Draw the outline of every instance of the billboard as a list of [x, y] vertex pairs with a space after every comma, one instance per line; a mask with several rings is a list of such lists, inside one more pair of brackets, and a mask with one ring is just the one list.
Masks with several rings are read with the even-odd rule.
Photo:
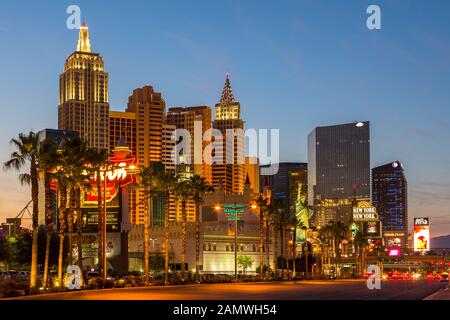
[[388, 256], [391, 257], [397, 257], [401, 256], [401, 249], [397, 247], [393, 247], [395, 248], [388, 248]]
[[430, 243], [429, 222], [429, 218], [426, 218], [423, 217], [419, 218], [414, 218], [414, 251], [417, 252], [426, 252], [430, 251]]
[[372, 238], [380, 238], [381, 236], [381, 222], [379, 221], [365, 221], [367, 222], [363, 222], [363, 234], [365, 237]]
[[378, 215], [376, 211], [376, 208], [369, 203], [371, 202], [364, 201], [360, 201], [357, 207], [353, 207], [353, 221], [357, 222], [366, 221], [378, 221]]
[[[120, 232], [121, 222], [121, 213], [122, 209], [121, 202], [122, 189], [119, 187], [117, 190], [107, 189], [106, 206], [106, 232]], [[91, 188], [93, 189], [85, 191], [81, 207], [82, 215], [82, 227], [84, 233], [98, 233], [98, 215], [97, 202], [91, 200], [95, 196], [96, 198], [96, 188]], [[109, 193], [109, 191], [114, 191], [113, 193]]]

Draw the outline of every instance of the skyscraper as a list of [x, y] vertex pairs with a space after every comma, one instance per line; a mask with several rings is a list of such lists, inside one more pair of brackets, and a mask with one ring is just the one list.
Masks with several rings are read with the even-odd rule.
[[408, 217], [407, 194], [407, 183], [403, 166], [400, 161], [395, 161], [372, 169], [372, 203], [376, 208], [382, 223], [383, 234], [386, 235], [386, 241], [388, 246], [394, 246], [396, 237], [400, 240], [399, 246], [405, 246], [408, 232]]
[[[224, 138], [223, 145], [223, 164], [213, 164], [213, 186], [216, 188], [221, 184], [225, 192], [244, 193], [245, 175], [245, 165], [244, 148], [245, 138], [243, 130], [244, 128], [244, 122], [241, 117], [240, 110], [240, 103], [235, 100], [228, 74], [227, 75], [220, 102], [215, 105], [215, 119], [213, 123], [213, 127], [221, 131]], [[227, 143], [227, 140], [234, 142], [232, 143]]]
[[[197, 174], [199, 174], [203, 176], [209, 184], [212, 184], [212, 165], [204, 163], [203, 158], [199, 159], [201, 163], [195, 163], [194, 155], [195, 145], [198, 140], [199, 144], [198, 153], [199, 151], [203, 156], [203, 151], [208, 142], [203, 140], [204, 133], [212, 128], [212, 116], [210, 107], [206, 106], [195, 106], [193, 107], [187, 107], [183, 108], [179, 107], [175, 108], [170, 108], [166, 114], [166, 123], [176, 126], [177, 129], [185, 129], [189, 132], [191, 137], [190, 148], [190, 157], [189, 162], [193, 171]], [[198, 128], [196, 129], [195, 124], [197, 121]], [[198, 130], [198, 132], [194, 131]]]
[[329, 217], [338, 220], [350, 220], [352, 203], [356, 199], [370, 199], [370, 137], [369, 122], [359, 122], [346, 124], [315, 128], [308, 136], [308, 199], [309, 205], [319, 205], [326, 202], [334, 204], [330, 207], [340, 208]]
[[160, 93], [154, 91], [153, 87], [147, 85], [145, 86], [134, 90], [132, 95], [129, 98], [126, 112], [136, 113], [137, 150], [138, 162], [140, 166], [148, 166], [152, 163], [162, 163], [162, 127], [164, 122], [165, 102]]
[[83, 23], [80, 29], [78, 43], [76, 51], [69, 56], [66, 61], [64, 67], [64, 71], [60, 76], [60, 89], [58, 113], [58, 128], [61, 130], [72, 130], [78, 132], [81, 139], [87, 142], [88, 146], [103, 149], [109, 149], [109, 114], [108, 91], [108, 73], [105, 72], [103, 58], [97, 53], [93, 53], [91, 48], [88, 27]]
[[[160, 165], [162, 162], [162, 151], [163, 127], [165, 107], [165, 102], [162, 97], [161, 93], [155, 92], [152, 86], [147, 85], [141, 88], [135, 89], [129, 98], [126, 112], [135, 114], [136, 122], [136, 154], [139, 167], [147, 167], [153, 165]], [[132, 223], [141, 224], [144, 220], [144, 205], [140, 204], [141, 194], [141, 190], [136, 190], [136, 198], [137, 206], [135, 219], [130, 220]], [[161, 216], [160, 212], [162, 207], [159, 200], [155, 197], [152, 212], [154, 216]]]

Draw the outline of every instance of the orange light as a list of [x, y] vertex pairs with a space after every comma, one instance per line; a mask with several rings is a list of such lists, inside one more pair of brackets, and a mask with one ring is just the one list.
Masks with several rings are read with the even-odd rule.
[[222, 208], [219, 206], [215, 206], [215, 210], [220, 210]]
[[257, 207], [257, 205], [251, 205], [252, 210], [253, 209], [256, 209]]

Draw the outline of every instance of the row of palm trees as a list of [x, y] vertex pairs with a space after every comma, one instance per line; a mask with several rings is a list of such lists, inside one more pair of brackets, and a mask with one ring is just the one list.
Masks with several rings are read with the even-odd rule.
[[169, 269], [169, 236], [171, 224], [169, 220], [169, 198], [174, 197], [177, 203], [181, 205], [182, 246], [181, 251], [181, 277], [182, 281], [186, 281], [186, 257], [187, 241], [186, 237], [187, 219], [187, 204], [189, 200], [193, 200], [195, 207], [196, 237], [196, 280], [200, 282], [200, 208], [203, 201], [203, 195], [214, 190], [203, 177], [195, 173], [187, 178], [170, 171], [165, 171], [161, 168], [157, 166], [152, 166], [141, 169], [138, 175], [139, 179], [138, 187], [143, 191], [144, 215], [144, 273], [145, 283], [149, 282], [150, 233], [152, 202], [153, 196], [159, 192], [163, 192], [166, 198], [165, 205], [164, 238], [165, 248], [165, 284], [169, 283], [168, 275]]
[[[19, 181], [23, 184], [31, 185], [32, 211], [32, 253], [30, 279], [30, 288], [35, 287], [37, 283], [38, 265], [37, 238], [38, 234], [39, 182], [41, 178], [44, 183], [45, 206], [46, 246], [43, 280], [43, 288], [48, 287], [50, 240], [55, 228], [59, 235], [58, 282], [61, 286], [63, 279], [63, 246], [66, 233], [69, 239], [69, 252], [68, 263], [73, 264], [73, 235], [76, 234], [77, 260], [78, 265], [82, 270], [82, 216], [80, 208], [82, 191], [94, 188], [97, 194], [98, 232], [98, 251], [99, 271], [103, 271], [106, 266], [103, 260], [103, 231], [104, 194], [100, 177], [110, 165], [108, 151], [88, 147], [79, 138], [66, 138], [58, 145], [52, 140], [46, 139], [42, 141], [36, 133], [30, 132], [11, 140], [15, 150], [4, 164], [5, 170], [14, 169], [18, 171], [26, 168], [26, 173], [19, 173]], [[203, 202], [203, 195], [213, 189], [202, 176], [194, 174], [188, 178], [180, 176], [172, 172], [165, 171], [163, 167], [152, 165], [140, 169], [138, 186], [144, 195], [141, 203], [144, 207], [144, 272], [145, 282], [149, 283], [150, 233], [152, 200], [156, 193], [163, 192], [166, 198], [164, 229], [165, 255], [165, 283], [168, 284], [168, 271], [169, 267], [168, 244], [171, 224], [169, 220], [169, 198], [174, 197], [181, 206], [182, 239], [181, 266], [181, 279], [186, 280], [186, 243], [187, 203], [190, 199], [195, 203], [196, 239], [196, 280], [200, 282], [200, 208]], [[281, 200], [276, 198], [268, 199], [261, 194], [254, 200], [259, 209], [260, 235], [260, 275], [264, 277], [262, 270], [264, 266], [263, 248], [265, 240], [267, 266], [270, 265], [269, 246], [271, 229], [274, 246], [274, 265], [277, 266], [277, 258], [281, 255], [284, 271], [287, 251], [287, 231], [301, 228], [307, 232], [312, 231], [293, 215], [286, 214]], [[340, 243], [348, 237], [349, 227], [341, 222], [331, 222], [317, 231], [316, 244], [321, 250], [322, 267], [325, 259], [339, 258], [341, 253]], [[52, 189], [57, 189], [57, 225], [54, 229], [53, 218], [55, 214], [52, 199]], [[354, 241], [364, 257], [364, 238], [359, 234]], [[296, 245], [294, 236], [293, 257], [296, 257]], [[305, 244], [306, 256], [309, 247]], [[280, 252], [278, 248], [278, 239], [280, 239]]]
[[[267, 199], [261, 195], [256, 199], [256, 203], [260, 210], [259, 214], [260, 222], [260, 270], [263, 270], [263, 239], [265, 236], [265, 247], [269, 248], [270, 231], [272, 230], [273, 234], [274, 256], [274, 265], [277, 269], [278, 257], [281, 257], [282, 266], [281, 267], [283, 273], [289, 266], [285, 265], [288, 243], [287, 235], [289, 231], [293, 232], [292, 243], [293, 270], [295, 276], [295, 259], [297, 256], [297, 248], [295, 232], [299, 229], [304, 230], [306, 237], [303, 245], [305, 260], [305, 277], [308, 278], [309, 268], [308, 260], [309, 256], [309, 247], [313, 247], [320, 257], [320, 273], [323, 274], [325, 265], [336, 267], [340, 260], [343, 252], [343, 243], [346, 241], [355, 248], [355, 264], [359, 274], [364, 273], [365, 265], [366, 249], [368, 245], [367, 239], [360, 230], [353, 235], [350, 234], [350, 226], [340, 221], [330, 221], [325, 225], [319, 228], [311, 226], [305, 225], [303, 221], [298, 219], [296, 215], [285, 211], [284, 203], [279, 199], [275, 198]], [[269, 260], [269, 250], [266, 250], [266, 257], [267, 265], [270, 265]], [[280, 249], [278, 243], [278, 238], [280, 241]]]
[[[62, 286], [63, 276], [63, 250], [64, 240], [67, 232], [69, 240], [69, 252], [68, 263], [73, 264], [74, 233], [76, 233], [76, 238], [78, 265], [82, 270], [82, 214], [80, 208], [82, 190], [90, 189], [96, 183], [98, 192], [98, 209], [99, 227], [102, 223], [102, 202], [101, 181], [95, 177], [100, 177], [101, 170], [108, 162], [108, 152], [87, 147], [87, 145], [78, 138], [66, 138], [59, 144], [50, 139], [41, 140], [38, 134], [31, 132], [27, 134], [22, 133], [16, 138], [12, 139], [11, 143], [16, 150], [12, 153], [9, 160], [4, 163], [4, 169], [8, 170], [13, 169], [20, 171], [26, 167], [26, 173], [19, 173], [19, 181], [24, 185], [31, 185], [32, 211], [32, 253], [30, 279], [30, 288], [36, 287], [38, 270], [38, 241], [37, 237], [38, 231], [39, 201], [39, 180], [44, 182], [46, 245], [42, 284], [45, 289], [49, 284], [49, 262], [50, 242], [53, 231], [57, 230], [59, 237], [58, 277], [58, 284]], [[57, 206], [56, 213], [52, 199], [52, 193], [55, 189], [57, 193]], [[102, 254], [101, 241], [102, 229], [99, 228], [99, 258]], [[57, 225], [55, 229], [53, 216], [57, 215]]]
[[[38, 270], [38, 244], [37, 240], [39, 208], [39, 181], [44, 180], [45, 205], [46, 249], [42, 284], [44, 288], [48, 287], [50, 241], [52, 234], [56, 228], [59, 235], [58, 282], [62, 286], [63, 276], [63, 251], [64, 239], [67, 233], [69, 242], [69, 251], [68, 264], [73, 264], [73, 234], [76, 233], [78, 267], [83, 270], [82, 259], [82, 234], [83, 224], [80, 206], [82, 192], [93, 188], [97, 195], [98, 233], [98, 268], [102, 275], [107, 267], [103, 259], [104, 254], [103, 239], [104, 199], [105, 195], [100, 178], [112, 164], [109, 161], [109, 153], [105, 150], [99, 150], [95, 148], [88, 148], [84, 142], [77, 138], [66, 138], [59, 144], [47, 139], [42, 141], [36, 133], [30, 132], [26, 134], [19, 134], [18, 138], [12, 139], [11, 143], [16, 150], [12, 153], [9, 160], [4, 163], [4, 169], [8, 170], [13, 169], [20, 171], [26, 167], [27, 173], [19, 173], [19, 179], [22, 184], [31, 185], [32, 211], [32, 253], [30, 279], [30, 288], [36, 287]], [[167, 198], [165, 212], [169, 211], [169, 198], [174, 195], [177, 201], [181, 201], [182, 221], [182, 250], [181, 277], [185, 280], [187, 205], [188, 200], [194, 201], [196, 213], [196, 277], [199, 281], [200, 247], [200, 238], [199, 209], [203, 201], [203, 193], [213, 191], [203, 177], [195, 174], [186, 180], [172, 172], [167, 172], [162, 168], [154, 165], [140, 169], [138, 187], [143, 191], [143, 199], [140, 204], [144, 205], [144, 250], [145, 282], [149, 283], [150, 232], [152, 200], [156, 192], [163, 192]], [[165, 244], [166, 248], [165, 267], [165, 282], [168, 283], [168, 238], [170, 229], [169, 215], [165, 214]], [[55, 214], [52, 199], [52, 189], [57, 191], [57, 225], [54, 229], [53, 218]]]

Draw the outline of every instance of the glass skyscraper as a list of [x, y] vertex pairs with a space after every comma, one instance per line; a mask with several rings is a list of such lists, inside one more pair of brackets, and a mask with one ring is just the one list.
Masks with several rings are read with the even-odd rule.
[[370, 127], [369, 122], [352, 123], [315, 128], [308, 136], [308, 197], [309, 205], [319, 206], [326, 202], [328, 207], [336, 207], [335, 213], [328, 213], [326, 218], [317, 220], [322, 221], [334, 219], [347, 221], [350, 217], [352, 204], [355, 199], [370, 199]]
[[407, 182], [405, 177], [403, 165], [399, 161], [395, 161], [372, 169], [372, 203], [376, 208], [382, 223], [383, 234], [388, 235], [386, 241], [393, 241], [397, 238], [403, 242], [397, 244], [405, 246], [408, 229], [408, 219], [407, 196]]

